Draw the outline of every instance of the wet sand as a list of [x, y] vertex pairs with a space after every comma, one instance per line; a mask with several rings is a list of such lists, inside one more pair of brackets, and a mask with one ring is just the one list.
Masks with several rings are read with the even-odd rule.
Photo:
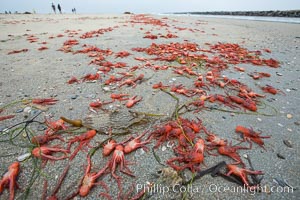
[[[299, 106], [300, 66], [299, 56], [300, 52], [300, 26], [296, 24], [246, 21], [240, 20], [201, 18], [193, 16], [150, 16], [160, 20], [169, 26], [157, 26], [131, 22], [131, 15], [0, 15], [0, 65], [2, 69], [0, 76], [0, 107], [19, 100], [33, 98], [57, 98], [58, 103], [49, 107], [45, 114], [57, 119], [61, 116], [81, 119], [94, 113], [88, 110], [89, 103], [98, 98], [104, 101], [110, 100], [109, 96], [112, 92], [143, 96], [143, 100], [133, 107], [134, 111], [169, 115], [173, 112], [175, 101], [167, 94], [153, 90], [152, 85], [161, 81], [165, 84], [182, 84], [192, 86], [193, 80], [174, 74], [171, 69], [157, 72], [152, 69], [142, 67], [133, 73], [145, 75], [145, 81], [133, 88], [125, 86], [120, 88], [109, 87], [110, 91], [103, 90], [103, 81], [109, 78], [109, 75], [101, 74], [103, 80], [92, 83], [69, 84], [65, 83], [73, 76], [79, 78], [88, 73], [95, 73], [100, 66], [88, 65], [93, 58], [83, 54], [75, 54], [58, 51], [66, 40], [77, 39], [80, 44], [71, 48], [75, 50], [82, 49], [84, 44], [94, 45], [102, 49], [109, 49], [113, 52], [128, 51], [133, 55], [125, 58], [117, 58], [113, 55], [106, 56], [106, 60], [114, 63], [125, 62], [131, 67], [136, 65], [142, 66], [147, 63], [135, 60], [134, 57], [151, 57], [143, 53], [130, 50], [137, 47], [149, 47], [152, 43], [189, 42], [198, 44], [200, 48], [208, 48], [207, 44], [228, 43], [235, 43], [250, 50], [270, 49], [271, 53], [264, 52], [262, 57], [273, 58], [280, 62], [280, 68], [271, 68], [266, 66], [240, 65], [246, 68], [246, 72], [238, 72], [231, 67], [222, 74], [245, 83], [259, 93], [263, 93], [259, 87], [268, 84], [283, 91], [286, 95], [280, 94], [274, 95], [268, 94], [262, 99], [264, 103], [259, 106], [257, 113], [243, 114], [243, 110], [234, 110], [242, 113], [223, 112], [219, 110], [204, 110], [196, 114], [189, 112], [182, 116], [190, 119], [201, 118], [206, 128], [220, 136], [236, 143], [239, 136], [234, 132], [236, 126], [241, 125], [261, 131], [263, 135], [270, 135], [271, 139], [264, 139], [266, 151], [254, 143], [252, 150], [240, 151], [240, 155], [247, 153], [250, 157], [255, 169], [265, 172], [261, 185], [267, 188], [267, 192], [256, 193], [236, 191], [236, 184], [226, 181], [220, 177], [214, 178], [208, 175], [194, 182], [188, 199], [284, 199], [298, 199], [300, 195], [299, 190], [284, 192], [274, 179], [285, 180], [289, 185], [299, 189], [299, 132], [300, 110]], [[151, 151], [145, 152], [138, 150], [126, 156], [126, 159], [137, 163], [128, 166], [137, 178], [122, 175], [125, 194], [133, 184], [143, 184], [158, 181], [153, 175], [162, 167], [155, 159]], [[63, 160], [53, 163], [49, 162], [41, 175], [35, 181], [29, 195], [29, 199], [40, 199], [43, 188], [44, 178], [48, 179], [48, 194], [52, 191], [68, 160]], [[87, 152], [81, 151], [70, 164], [71, 168], [58, 194], [59, 198], [64, 199], [75, 190], [85, 170]], [[14, 145], [8, 142], [1, 142], [0, 173], [3, 174], [7, 168], [18, 156], [28, 152], [29, 148]], [[28, 185], [34, 164], [29, 160], [21, 163], [21, 170], [18, 180], [20, 188], [16, 190], [16, 197], [20, 197]], [[0, 115], [16, 114], [15, 118], [0, 122], [0, 128], [3, 129], [24, 120], [25, 113], [20, 111], [26, 106], [20, 103], [4, 110]], [[151, 195], [149, 199], [182, 199], [183, 192], [173, 191], [171, 186], [168, 192], [158, 190]], [[212, 166], [220, 161], [225, 160], [230, 163], [230, 159], [225, 157], [205, 155], [205, 165], [200, 165], [202, 169]], [[110, 195], [117, 198], [118, 189], [115, 180], [108, 174], [103, 180], [109, 187]], [[93, 170], [98, 170], [105, 165], [107, 158], [103, 158], [100, 149], [93, 157]], [[172, 155], [172, 149], [163, 144], [166, 150], [159, 148], [156, 152], [164, 164]], [[83, 39], [78, 37], [87, 32], [110, 27], [112, 30], [91, 38]], [[256, 70], [270, 73], [271, 77], [255, 81], [246, 74]], [[154, 35], [172, 33], [179, 38], [159, 38], [155, 40], [143, 38], [148, 30]], [[95, 185], [86, 199], [96, 199], [103, 188]], [[98, 134], [90, 144], [94, 145], [108, 137]], [[10, 51], [27, 49], [29, 51], [7, 55]], [[39, 39], [32, 43], [27, 40], [30, 34]], [[181, 104], [191, 99], [177, 95]], [[292, 147], [285, 146], [283, 140], [291, 140]], [[9, 196], [6, 189], [0, 197], [5, 199]], [[171, 63], [150, 61], [163, 66]], [[116, 102], [114, 106], [124, 107], [123, 103]], [[161, 182], [158, 189], [162, 189], [167, 185]], [[45, 45], [48, 49], [41, 51], [37, 49]], [[217, 104], [218, 108], [228, 110], [228, 108]], [[129, 70], [118, 69], [112, 73]], [[148, 147], [153, 147], [156, 142], [152, 142]], [[44, 113], [38, 119], [42, 122]], [[247, 161], [242, 158], [247, 165]], [[188, 172], [183, 173], [188, 176]]]

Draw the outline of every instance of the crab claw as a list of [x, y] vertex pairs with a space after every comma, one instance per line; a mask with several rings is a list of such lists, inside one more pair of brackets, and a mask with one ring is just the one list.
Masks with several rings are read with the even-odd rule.
[[5, 187], [9, 187], [10, 193], [10, 195], [9, 200], [13, 200], [14, 198], [14, 193], [15, 187], [18, 187], [18, 185], [16, 181], [16, 179], [20, 170], [20, 163], [18, 162], [14, 162], [8, 167], [8, 171], [4, 174], [2, 179], [0, 181], [0, 194], [1, 194]]
[[229, 171], [228, 172], [226, 175], [229, 176], [232, 174], [233, 174], [241, 178], [241, 179], [246, 186], [250, 188], [256, 188], [256, 186], [251, 186], [249, 183], [249, 181], [247, 177], [247, 174], [251, 174], [260, 175], [265, 174], [261, 171], [252, 171], [247, 169], [241, 168], [238, 167], [238, 166], [230, 164], [228, 164], [227, 167]]
[[121, 101], [128, 100], [128, 98], [123, 98], [129, 96], [128, 94], [116, 94], [114, 93], [109, 96], [114, 100], [112, 101], [117, 100]]
[[52, 160], [56, 161], [57, 160], [61, 160], [67, 158], [67, 156], [55, 157], [50, 154], [57, 152], [68, 153], [69, 153], [69, 150], [58, 148], [60, 147], [54, 147], [44, 146], [46, 145], [38, 147], [37, 147], [32, 150], [32, 155], [37, 158], [41, 158], [45, 160]]
[[107, 142], [104, 146], [102, 154], [104, 155], [102, 156], [107, 156], [114, 150], [117, 145], [116, 141], [112, 139], [111, 140]]
[[52, 98], [34, 98], [33, 100], [32, 98], [32, 102], [33, 104], [48, 105], [53, 105], [59, 100]]
[[136, 99], [137, 95], [135, 96], [134, 96], [130, 98], [129, 99], [126, 104], [126, 107], [129, 108], [133, 107], [136, 103], [142, 100], [142, 97], [141, 97], [138, 99]]
[[124, 153], [127, 154], [139, 148], [143, 148], [143, 149], [147, 150], [146, 144], [150, 143], [150, 142], [152, 138], [150, 138], [145, 141], [141, 141], [141, 138], [148, 132], [146, 131], [137, 137], [131, 140], [125, 145], [124, 149]]

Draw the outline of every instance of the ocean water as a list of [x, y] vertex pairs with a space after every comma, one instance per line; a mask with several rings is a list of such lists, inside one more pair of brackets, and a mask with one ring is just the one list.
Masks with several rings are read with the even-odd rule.
[[221, 15], [205, 15], [187, 14], [161, 14], [164, 15], [174, 15], [179, 16], [177, 15], [184, 16], [191, 16], [195, 17], [197, 16], [201, 17], [214, 18], [219, 18], [236, 19], [248, 20], [257, 21], [261, 21], [276, 22], [289, 23], [293, 23], [300, 24], [300, 18], [284, 17], [269, 17], [251, 16], [239, 16]]

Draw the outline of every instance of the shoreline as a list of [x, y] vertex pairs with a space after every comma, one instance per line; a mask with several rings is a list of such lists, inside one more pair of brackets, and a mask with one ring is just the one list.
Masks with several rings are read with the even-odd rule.
[[[195, 11], [177, 12], [157, 13], [135, 13], [126, 11], [122, 13], [78, 13], [74, 15], [101, 15], [110, 14], [114, 15], [127, 14], [156, 14], [160, 15], [161, 14], [188, 15], [211, 15], [232, 16], [242, 16], [263, 17], [279, 17], [296, 18], [300, 18], [300, 9], [298, 10], [279, 10], [259, 11], [207, 11], [201, 12]], [[22, 14], [26, 15], [37, 14], [52, 14], [52, 12], [48, 13], [34, 13], [27, 11], [24, 12], [4, 13], [1, 12], [0, 15]], [[65, 14], [74, 14], [72, 13], [62, 13]]]
[[270, 22], [287, 23], [296, 24], [300, 24], [300, 18], [288, 17], [277, 17], [259, 16], [247, 16], [229, 15], [215, 15], [189, 14], [162, 14], [160, 15], [173, 16], [171, 15], [178, 16], [187, 16], [203, 18], [213, 18], [220, 19], [239, 20], [244, 20], [262, 22]]
[[287, 17], [300, 18], [300, 10], [295, 10], [279, 11], [281, 10], [274, 11], [270, 10], [272, 11], [222, 11], [196, 12], [175, 12], [171, 14], [182, 14], [201, 15], [221, 15], [238, 16], [242, 16], [269, 17]]

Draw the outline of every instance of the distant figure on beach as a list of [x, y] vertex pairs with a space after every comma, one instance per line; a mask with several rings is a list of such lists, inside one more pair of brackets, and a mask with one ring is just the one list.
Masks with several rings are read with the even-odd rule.
[[76, 8], [74, 8], [74, 14], [76, 14]]
[[60, 13], [61, 14], [62, 14], [61, 9], [60, 3], [59, 5], [58, 3], [57, 7]]
[[54, 4], [52, 2], [52, 8], [55, 14], [56, 14], [56, 9]]

